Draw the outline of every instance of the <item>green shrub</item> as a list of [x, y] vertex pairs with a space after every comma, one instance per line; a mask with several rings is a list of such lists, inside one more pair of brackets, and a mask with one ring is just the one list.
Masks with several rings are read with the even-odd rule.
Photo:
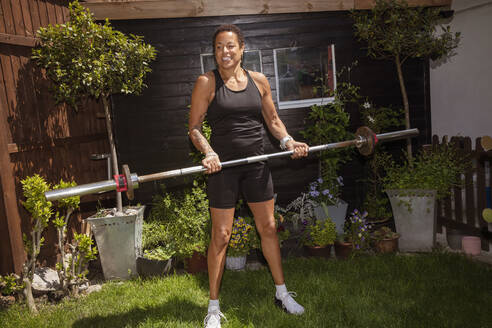
[[412, 160], [407, 159], [403, 164], [399, 165], [392, 161], [387, 164], [387, 175], [384, 179], [384, 189], [420, 189], [437, 190], [436, 198], [441, 199], [451, 194], [451, 187], [458, 186], [462, 184], [461, 176], [470, 163], [468, 159], [463, 157], [453, 145], [442, 144], [431, 151], [422, 151]]
[[[208, 246], [210, 235], [210, 217], [208, 203], [205, 190], [205, 183], [194, 180], [192, 188], [184, 188], [182, 191], [174, 193], [166, 192], [162, 195], [156, 195], [153, 200], [153, 207], [145, 225], [144, 236], [144, 244], [148, 251], [154, 246], [168, 246], [167, 251], [175, 254], [178, 258], [182, 259], [190, 257], [196, 251], [204, 253]], [[155, 233], [155, 236], [150, 236], [151, 233]]]
[[304, 238], [304, 244], [308, 246], [323, 246], [332, 245], [336, 239], [336, 226], [334, 222], [329, 218], [327, 218], [323, 221], [318, 220], [313, 224], [309, 225], [306, 230], [306, 234]]

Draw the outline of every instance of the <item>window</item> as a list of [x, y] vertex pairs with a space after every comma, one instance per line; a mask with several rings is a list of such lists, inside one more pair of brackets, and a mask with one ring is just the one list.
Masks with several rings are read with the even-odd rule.
[[336, 83], [336, 78], [334, 45], [319, 47], [303, 47], [274, 49], [274, 60], [277, 91], [277, 102], [280, 109], [302, 107], [307, 107], [312, 105], [325, 103], [333, 100], [333, 97], [329, 97], [330, 93], [335, 89]]
[[[244, 54], [243, 63], [244, 68], [251, 71], [262, 72], [261, 50], [245, 50]], [[214, 56], [212, 53], [200, 54], [201, 62], [202, 74], [208, 71], [212, 70], [216, 68]]]

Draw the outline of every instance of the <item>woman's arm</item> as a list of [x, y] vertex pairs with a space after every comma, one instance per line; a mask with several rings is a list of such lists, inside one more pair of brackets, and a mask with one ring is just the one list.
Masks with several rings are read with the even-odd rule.
[[211, 74], [207, 73], [198, 77], [192, 93], [191, 106], [188, 125], [189, 129], [188, 134], [193, 144], [205, 157], [202, 161], [202, 165], [207, 168], [206, 173], [213, 173], [221, 170], [219, 156], [215, 153], [202, 132], [202, 126], [210, 101], [213, 96], [213, 86], [215, 85], [215, 81], [211, 78]]
[[285, 126], [279, 117], [272, 99], [271, 89], [268, 80], [262, 73], [256, 72], [250, 72], [259, 89], [262, 97], [262, 114], [269, 130], [276, 139], [281, 141], [281, 145], [285, 146], [285, 149], [294, 150], [293, 158], [298, 158], [307, 156], [309, 147], [304, 143], [295, 141], [288, 133]]

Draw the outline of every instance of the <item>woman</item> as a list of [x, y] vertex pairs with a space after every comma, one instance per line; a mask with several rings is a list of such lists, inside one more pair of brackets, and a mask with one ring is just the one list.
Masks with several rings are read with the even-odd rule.
[[[197, 78], [192, 95], [189, 123], [189, 135], [195, 147], [204, 154], [203, 165], [209, 175], [207, 193], [209, 199], [212, 224], [212, 235], [207, 257], [208, 265], [210, 296], [208, 313], [205, 319], [205, 327], [220, 327], [221, 314], [218, 300], [220, 284], [223, 272], [226, 252], [232, 229], [234, 210], [238, 198], [241, 193], [253, 213], [256, 226], [261, 238], [262, 250], [271, 271], [276, 287], [275, 301], [289, 313], [302, 314], [305, 310], [292, 297], [285, 287], [279, 245], [274, 216], [273, 186], [269, 169], [265, 163], [255, 163], [221, 170], [220, 162], [245, 157], [263, 154], [263, 119], [274, 137], [280, 140], [281, 149], [294, 150], [293, 158], [305, 157], [308, 153], [308, 145], [294, 140], [288, 134], [276, 111], [272, 98], [270, 86], [265, 76], [257, 72], [248, 72], [241, 66], [244, 50], [244, 37], [236, 25], [222, 25], [216, 31], [213, 38], [214, 54], [218, 69], [206, 73]], [[210, 145], [200, 130], [206, 115], [212, 130]]]

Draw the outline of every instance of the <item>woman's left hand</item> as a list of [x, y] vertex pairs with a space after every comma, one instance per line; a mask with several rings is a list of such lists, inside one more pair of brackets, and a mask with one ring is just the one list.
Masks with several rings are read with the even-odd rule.
[[296, 140], [291, 140], [286, 143], [286, 146], [288, 150], [293, 150], [294, 152], [292, 156], [291, 154], [291, 158], [296, 159], [303, 158], [301, 157], [306, 157], [308, 154], [309, 147], [306, 143], [300, 142], [294, 141]]

